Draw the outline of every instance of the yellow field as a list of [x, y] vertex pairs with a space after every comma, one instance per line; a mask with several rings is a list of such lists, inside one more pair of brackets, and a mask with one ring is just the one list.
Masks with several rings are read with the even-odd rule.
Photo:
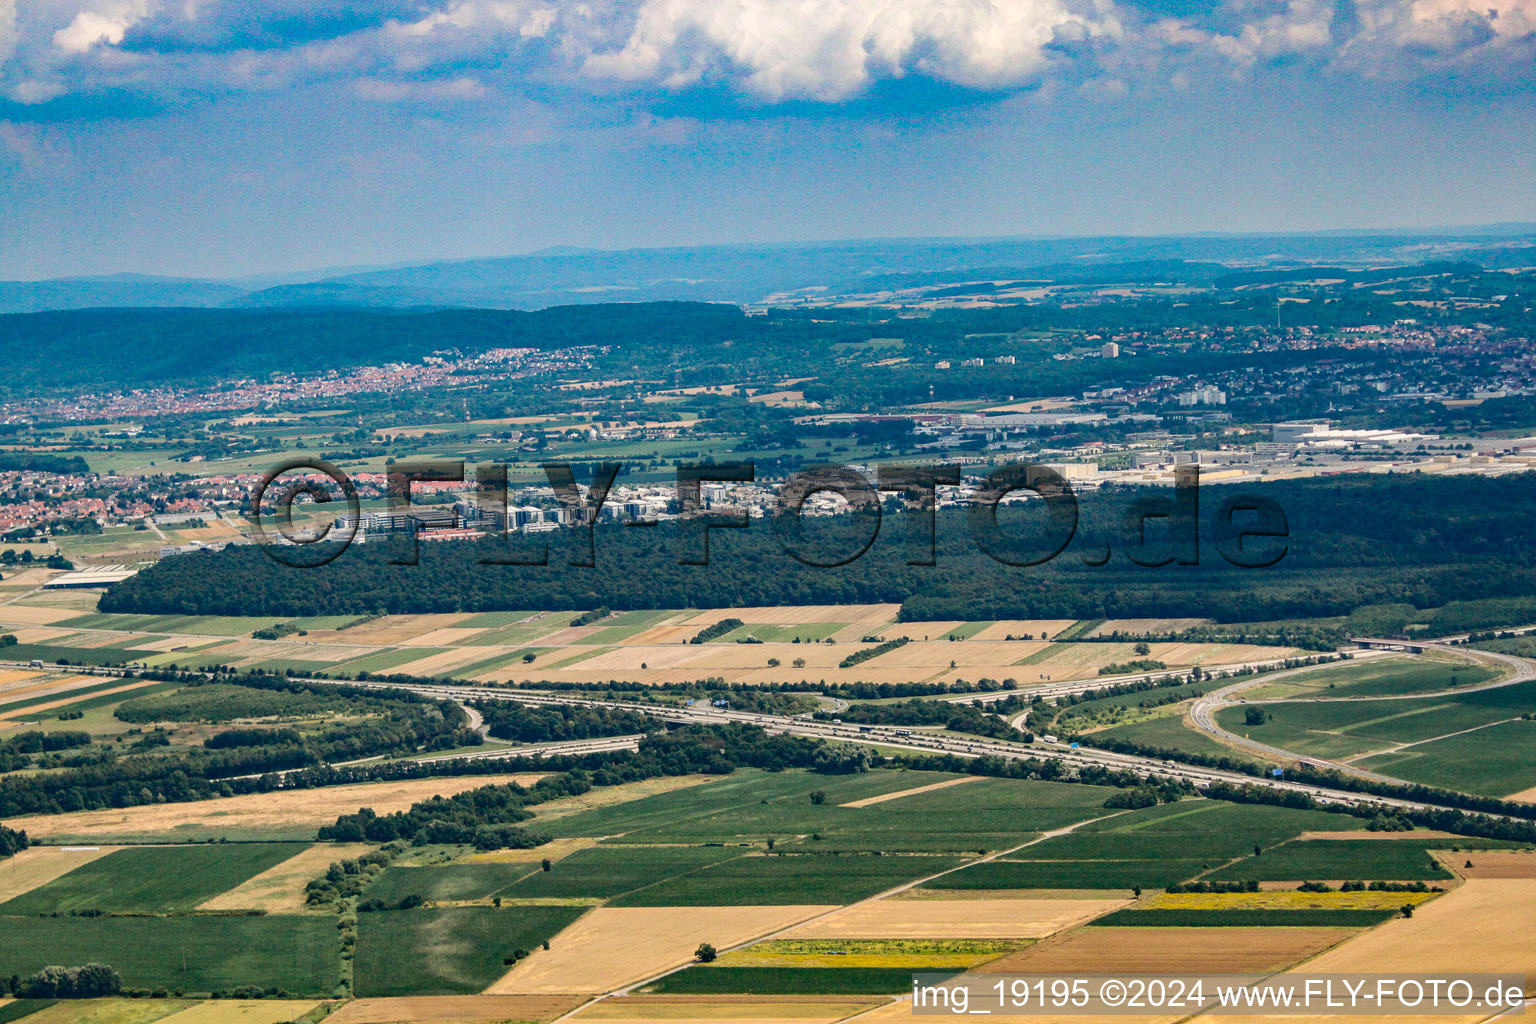
[[189, 1006], [192, 1001], [171, 999], [129, 999], [111, 998], [103, 999], [61, 1001], [25, 1017], [29, 1024], [150, 1024]]
[[1513, 801], [1531, 803], [1536, 803], [1536, 787], [1529, 789], [1505, 797], [1505, 799]]
[[1126, 899], [991, 899], [923, 900], [876, 900], [855, 905], [787, 933], [793, 938], [915, 938], [938, 939], [982, 938], [1042, 938], [1129, 904]]
[[36, 670], [22, 669], [0, 669], [0, 693], [24, 681], [38, 678], [42, 673]]
[[115, 846], [81, 848], [33, 846], [0, 863], [0, 902], [4, 902], [47, 883], [83, 865], [117, 850]]
[[626, 996], [603, 1000], [583, 1009], [571, 1019], [578, 1021], [602, 1021], [609, 1024], [653, 1024], [657, 1021], [688, 1021], [692, 1024], [713, 1024], [717, 1022], [751, 1021], [755, 1024], [775, 1024], [780, 1021], [795, 1024], [833, 1024], [881, 1005], [885, 999], [846, 997], [753, 995], [749, 996]]
[[315, 1000], [298, 1000], [265, 999], [252, 1001], [222, 1000], [203, 1002], [161, 1019], [164, 1024], [280, 1024], [300, 1018], [320, 1004]]
[[840, 939], [778, 939], [755, 944], [743, 950], [723, 954], [716, 962], [720, 967], [867, 968], [941, 968], [962, 970], [982, 964], [1020, 948], [1026, 940], [928, 939]]
[[176, 803], [14, 818], [6, 822], [10, 828], [23, 829], [36, 838], [63, 835], [124, 835], [167, 832], [180, 829], [202, 831], [220, 824], [246, 830], [330, 824], [340, 815], [368, 806], [381, 815], [407, 809], [413, 803], [435, 795], [448, 796], [471, 789], [516, 781], [529, 786], [544, 775], [536, 774], [427, 779], [281, 791], [186, 803]]
[[309, 881], [321, 876], [332, 862], [355, 858], [376, 848], [367, 844], [343, 845], [320, 844], [308, 848], [200, 905], [197, 909], [210, 911], [231, 910], [258, 910], [274, 913], [302, 911], [305, 907], [305, 887]]
[[326, 1024], [488, 1024], [516, 1021], [549, 1021], [568, 1012], [584, 1001], [584, 997], [555, 995], [540, 996], [445, 996], [368, 998], [351, 1001], [325, 1019]]
[[1346, 892], [1308, 893], [1291, 890], [1245, 893], [1197, 894], [1193, 893], [1159, 894], [1146, 902], [1145, 907], [1152, 909], [1225, 910], [1294, 910], [1317, 909], [1348, 910], [1396, 910], [1406, 904], [1419, 905], [1437, 897], [1437, 893]]
[[1450, 893], [1421, 907], [1412, 918], [1396, 918], [1305, 964], [1306, 973], [1353, 972], [1390, 973], [1445, 972], [1519, 973], [1536, 976], [1536, 932], [1530, 925], [1536, 918], [1536, 879], [1471, 879]]
[[862, 808], [886, 802], [980, 780], [981, 776], [969, 776], [962, 778], [935, 783], [845, 803], [838, 806], [848, 808]]
[[597, 993], [609, 991], [688, 964], [701, 941], [724, 949], [776, 931], [835, 908], [827, 906], [754, 906], [748, 907], [595, 908], [555, 936], [549, 950], [536, 950], [486, 990], [491, 994]]

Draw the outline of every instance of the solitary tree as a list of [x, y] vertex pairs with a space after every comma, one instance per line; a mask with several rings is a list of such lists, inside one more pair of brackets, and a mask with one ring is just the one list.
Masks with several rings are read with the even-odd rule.
[[696, 950], [695, 956], [698, 961], [702, 963], [709, 963], [715, 960], [717, 956], [717, 951], [714, 946], [706, 942], [699, 944]]

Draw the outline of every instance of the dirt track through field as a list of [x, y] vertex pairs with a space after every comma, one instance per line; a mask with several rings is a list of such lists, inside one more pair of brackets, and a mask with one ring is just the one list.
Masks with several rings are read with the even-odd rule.
[[886, 802], [980, 780], [981, 776], [968, 776], [968, 777], [940, 782], [842, 804], [838, 806], [846, 808], [862, 808]]

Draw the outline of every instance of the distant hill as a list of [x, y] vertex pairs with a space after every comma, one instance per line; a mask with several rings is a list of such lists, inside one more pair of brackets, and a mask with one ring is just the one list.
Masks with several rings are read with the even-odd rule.
[[111, 276], [64, 278], [27, 282], [0, 282], [0, 313], [18, 313], [99, 307], [130, 307], [165, 306], [210, 307], [238, 301], [249, 293], [248, 289], [222, 282], [125, 274]]
[[713, 304], [664, 303], [639, 305], [558, 307], [535, 312], [461, 309], [430, 310], [322, 309], [100, 309], [0, 315], [0, 364], [7, 368], [0, 387], [24, 393], [252, 377], [280, 371], [306, 372], [415, 359], [438, 350], [455, 349], [467, 354], [498, 347], [554, 348], [638, 342], [663, 334], [670, 339], [729, 334], [747, 322], [739, 308]]
[[113, 306], [160, 306], [288, 308], [331, 304], [375, 308], [454, 307], [537, 309], [558, 305], [667, 300], [753, 303], [772, 294], [814, 288], [837, 294], [895, 287], [938, 286], [961, 280], [1017, 279], [1090, 280], [1119, 273], [1121, 267], [1160, 277], [1182, 273], [1195, 282], [1237, 271], [1285, 270], [1319, 263], [1356, 271], [1427, 260], [1472, 261], [1488, 267], [1536, 264], [1536, 225], [1503, 225], [1489, 228], [1424, 232], [1343, 232], [1314, 234], [962, 239], [905, 239], [606, 250], [559, 247], [518, 256], [447, 261], [363, 270], [340, 270], [231, 281], [206, 281], [124, 275], [31, 282], [0, 282], [0, 313]]

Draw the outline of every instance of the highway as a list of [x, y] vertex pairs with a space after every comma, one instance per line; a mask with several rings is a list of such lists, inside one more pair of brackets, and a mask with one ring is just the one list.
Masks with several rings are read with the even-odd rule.
[[[1008, 759], [1050, 759], [1072, 768], [1095, 767], [1133, 772], [1145, 779], [1183, 781], [1202, 789], [1216, 783], [1257, 786], [1278, 791], [1303, 793], [1324, 804], [1426, 810], [1444, 810], [1440, 805], [1355, 793], [1281, 779], [1259, 777], [1165, 760], [1087, 748], [1074, 749], [1059, 743], [1008, 741], [883, 725], [860, 725], [707, 706], [680, 706], [637, 701], [592, 699], [576, 695], [556, 695], [460, 684], [399, 684], [380, 681], [294, 677], [294, 681], [312, 685], [336, 685], [387, 690], [403, 690], [462, 703], [471, 700], [511, 701], [526, 704], [586, 704], [638, 712], [673, 723], [721, 724], [735, 722], [760, 726], [768, 732], [965, 758], [992, 756]], [[437, 755], [417, 759], [426, 761], [535, 758], [637, 748], [642, 737], [633, 735]], [[1213, 711], [1233, 694], [1303, 668], [1241, 680], [1196, 702], [1202, 720], [1215, 729]], [[1534, 677], [1536, 663], [1506, 655], [1476, 652], [1510, 666], [1515, 676], [1476, 689], [1509, 685]], [[1243, 745], [1285, 761], [1302, 759], [1295, 753], [1244, 741]], [[1309, 759], [1356, 775], [1400, 782], [1340, 765]], [[1096, 689], [1112, 684], [1101, 678], [1067, 685]], [[96, 669], [98, 675], [123, 675], [118, 671]], [[1004, 697], [1005, 693], [963, 696]], [[1470, 686], [1453, 692], [1471, 692]], [[373, 758], [351, 764], [371, 763]]]
[[[1306, 794], [1320, 803], [1356, 807], [1372, 806], [1420, 810], [1440, 810], [1439, 805], [1335, 790], [1327, 787], [1206, 768], [1178, 762], [1040, 742], [1030, 744], [879, 725], [858, 725], [819, 721], [808, 717], [776, 715], [711, 707], [687, 707], [621, 700], [598, 700], [566, 695], [559, 696], [461, 685], [402, 685], [377, 682], [308, 679], [304, 682], [403, 690], [462, 702], [469, 700], [498, 700], [529, 704], [588, 704], [643, 713], [674, 723], [719, 724], [737, 722], [759, 726], [769, 732], [934, 754], [950, 754], [964, 758], [992, 756], [1008, 759], [1046, 758], [1074, 768], [1095, 767], [1133, 772], [1144, 778], [1187, 782], [1198, 789], [1218, 782]], [[441, 759], [463, 759], [537, 757], [560, 753], [592, 752], [575, 744], [550, 744], [537, 747], [504, 748], [493, 751], [443, 755]], [[623, 737], [612, 739], [613, 749], [633, 748], [640, 737]]]

